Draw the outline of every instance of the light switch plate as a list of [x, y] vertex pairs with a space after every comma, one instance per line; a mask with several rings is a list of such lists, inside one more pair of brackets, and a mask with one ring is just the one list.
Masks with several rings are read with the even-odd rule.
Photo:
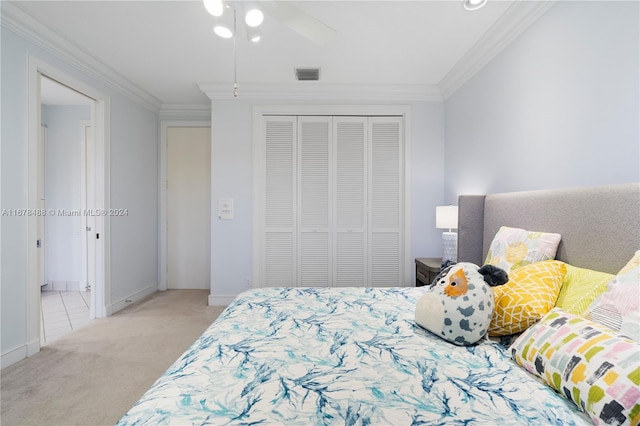
[[218, 204], [218, 213], [219, 219], [229, 220], [234, 219], [234, 199], [219, 199]]

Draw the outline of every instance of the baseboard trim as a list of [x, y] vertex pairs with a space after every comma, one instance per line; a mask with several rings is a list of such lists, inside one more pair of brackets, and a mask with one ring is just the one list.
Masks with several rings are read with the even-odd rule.
[[0, 368], [3, 369], [18, 362], [23, 359], [27, 357], [27, 344], [20, 346], [1, 355], [0, 360]]
[[5, 353], [0, 356], [0, 369], [3, 369], [12, 365], [18, 362], [39, 352], [40, 348], [40, 343], [39, 339], [38, 339], [19, 346]]
[[34, 355], [39, 352], [41, 347], [40, 346], [41, 344], [40, 339], [35, 339], [25, 345], [27, 346], [27, 357], [33, 356]]
[[68, 281], [66, 284], [66, 291], [85, 291], [85, 288], [80, 281]]
[[79, 281], [67, 281], [49, 280], [45, 285], [41, 286], [41, 291], [58, 291], [62, 292], [81, 291], [86, 291], [86, 281], [83, 282]]
[[138, 302], [158, 291], [158, 283], [155, 283], [147, 287], [146, 287], [139, 291], [114, 303], [107, 307], [108, 316], [117, 312], [125, 308], [126, 307]]
[[237, 296], [231, 295], [209, 295], [208, 300], [208, 305], [211, 306], [228, 306], [236, 297]]

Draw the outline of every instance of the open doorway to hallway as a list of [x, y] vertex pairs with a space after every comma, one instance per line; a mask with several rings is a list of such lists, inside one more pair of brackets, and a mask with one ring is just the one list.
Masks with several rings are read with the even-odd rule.
[[93, 134], [93, 122], [94, 100], [44, 75], [40, 75], [40, 109], [41, 129], [38, 159], [38, 175], [39, 210], [47, 213], [39, 216], [39, 236], [38, 240], [41, 300], [40, 315], [41, 328], [40, 333], [41, 346], [88, 323], [91, 312], [91, 287], [95, 280], [95, 243], [91, 237], [93, 221], [90, 208], [95, 197], [95, 158]]
[[[46, 257], [44, 249], [46, 233], [46, 218], [50, 215], [68, 217], [79, 216], [74, 211], [69, 213], [54, 211], [50, 212], [44, 208], [45, 183], [42, 114], [42, 90], [43, 76], [76, 94], [89, 99], [90, 117], [88, 121], [91, 135], [87, 140], [91, 140], [91, 154], [80, 153], [81, 157], [91, 159], [86, 163], [93, 165], [94, 183], [90, 185], [92, 197], [86, 199], [86, 206], [95, 211], [106, 212], [109, 206], [109, 122], [110, 98], [95, 88], [55, 67], [29, 54], [27, 59], [27, 103], [28, 109], [27, 124], [27, 184], [25, 190], [26, 206], [29, 211], [46, 213], [27, 215], [27, 304], [28, 312], [26, 357], [31, 356], [39, 352], [41, 345], [42, 309], [41, 302], [41, 290], [46, 276], [43, 270], [51, 265], [42, 263]], [[101, 318], [107, 316], [110, 290], [109, 279], [109, 218], [104, 214], [86, 216], [91, 225], [76, 231], [75, 238], [93, 240], [92, 244], [87, 245], [87, 259], [92, 259], [95, 266], [95, 273], [87, 272], [87, 276], [93, 276], [95, 281], [91, 291], [90, 318]], [[87, 126], [79, 126], [77, 132], [86, 134]], [[86, 178], [85, 171], [81, 171], [81, 176]], [[93, 246], [95, 255], [90, 253]]]

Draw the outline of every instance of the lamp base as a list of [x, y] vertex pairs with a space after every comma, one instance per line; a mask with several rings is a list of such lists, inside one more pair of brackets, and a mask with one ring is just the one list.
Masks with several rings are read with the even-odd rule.
[[442, 260], [443, 262], [449, 260], [457, 263], [457, 232], [443, 232], [442, 236], [443, 240], [443, 253]]

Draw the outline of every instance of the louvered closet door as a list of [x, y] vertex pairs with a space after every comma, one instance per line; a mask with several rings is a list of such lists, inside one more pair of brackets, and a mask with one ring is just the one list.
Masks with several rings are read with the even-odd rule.
[[402, 267], [404, 259], [402, 255], [403, 241], [402, 227], [403, 223], [403, 207], [404, 203], [402, 178], [403, 172], [402, 119], [398, 117], [369, 117], [369, 135], [370, 143], [369, 152], [370, 176], [369, 223], [369, 253], [371, 265], [370, 270], [370, 286], [377, 287], [397, 286], [402, 284]]
[[298, 285], [305, 287], [324, 287], [332, 285], [331, 276], [333, 265], [330, 252], [332, 220], [331, 221], [332, 202], [330, 177], [332, 173], [329, 160], [332, 156], [331, 141], [331, 117], [298, 117], [298, 133], [299, 137], [298, 152], [298, 192], [299, 214], [298, 237], [299, 244], [298, 261], [299, 268], [298, 275]]
[[297, 154], [296, 117], [265, 117], [263, 123], [265, 159], [264, 168], [264, 195], [263, 204], [264, 208], [263, 275], [263, 286], [297, 286], [296, 265], [297, 260], [296, 251], [296, 186], [297, 177], [296, 170]]
[[366, 231], [367, 209], [367, 176], [366, 159], [367, 117], [334, 117], [335, 165], [334, 250], [335, 256], [334, 285], [338, 287], [355, 286], [364, 286], [368, 283], [367, 264], [367, 238]]
[[256, 189], [259, 219], [263, 227], [257, 240], [259, 267], [259, 282], [261, 286], [296, 286], [300, 287], [349, 286], [385, 287], [403, 285], [404, 243], [404, 164], [402, 117], [286, 117], [264, 116], [263, 121], [264, 149], [264, 178]]

